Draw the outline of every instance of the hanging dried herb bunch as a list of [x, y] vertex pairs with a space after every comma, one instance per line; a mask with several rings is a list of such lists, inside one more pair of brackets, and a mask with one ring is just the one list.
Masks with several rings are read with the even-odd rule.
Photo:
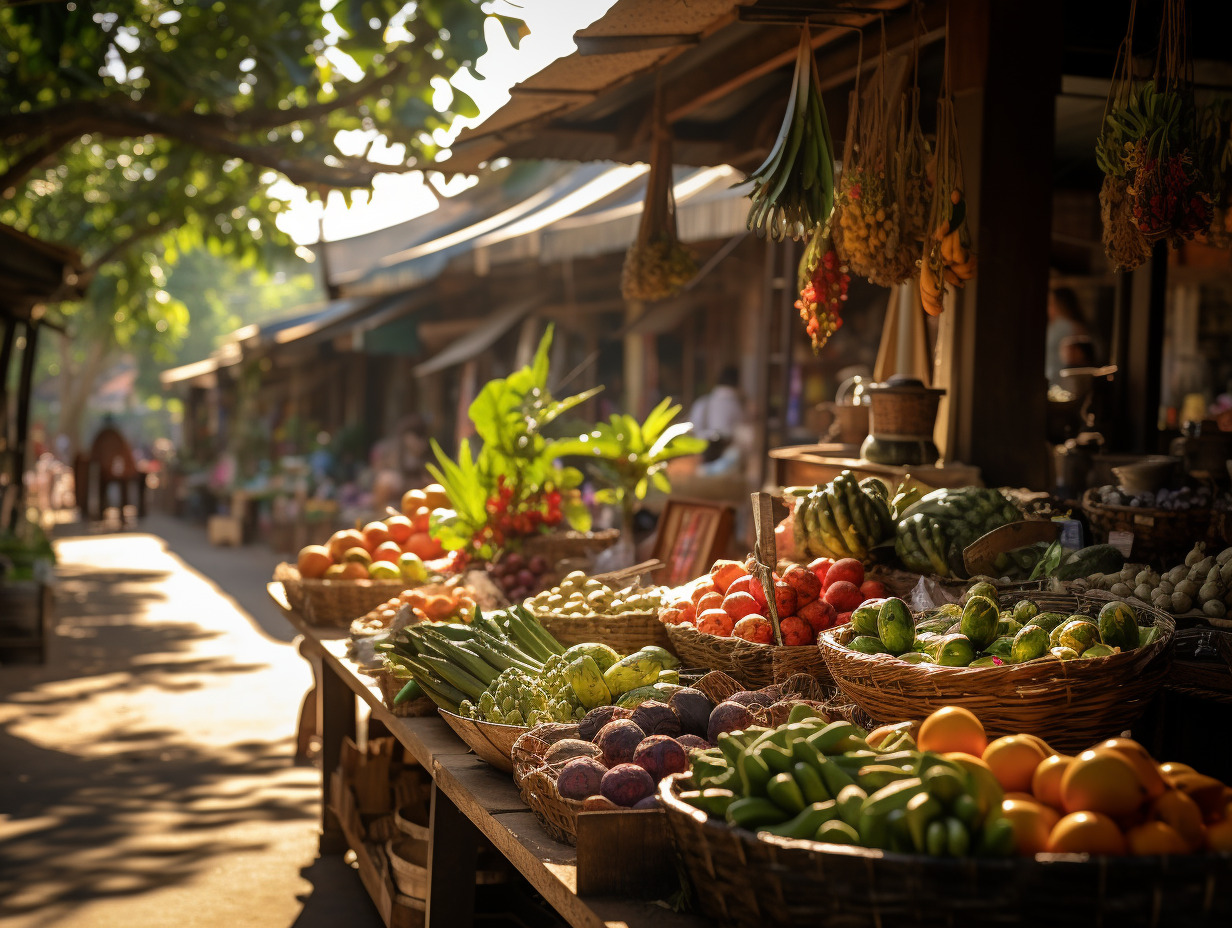
[[975, 256], [971, 251], [957, 127], [949, 76], [949, 35], [947, 22], [945, 61], [941, 92], [938, 99], [936, 144], [932, 164], [932, 195], [928, 218], [929, 233], [925, 239], [920, 269], [919, 287], [923, 308], [931, 315], [939, 315], [944, 307], [944, 297], [947, 285], [961, 287], [976, 274]]
[[886, 266], [898, 250], [897, 206], [893, 195], [892, 156], [886, 107], [886, 77], [884, 46], [880, 66], [870, 82], [867, 101], [860, 100], [858, 89], [854, 92], [843, 156], [843, 169], [838, 189], [837, 208], [838, 221], [835, 232], [836, 247], [853, 272], [877, 284], [887, 285], [893, 282], [894, 269]]
[[895, 187], [895, 198], [899, 228], [899, 266], [906, 268], [895, 279], [895, 284], [904, 282], [917, 274], [916, 256], [927, 233], [932, 187], [928, 169], [932, 153], [920, 124], [919, 43], [922, 24], [917, 10], [913, 52], [913, 80], [911, 88], [903, 94], [899, 109], [899, 128], [895, 141], [892, 167]]
[[[1119, 267], [1132, 268], [1144, 261], [1151, 243], [1165, 239], [1174, 245], [1208, 229], [1212, 219], [1210, 178], [1203, 162], [1204, 145], [1199, 135], [1192, 88], [1192, 63], [1188, 57], [1185, 0], [1165, 0], [1153, 80], [1137, 85], [1133, 76], [1133, 27], [1137, 3], [1131, 3], [1130, 25], [1118, 55], [1119, 66], [1096, 150], [1097, 162], [1106, 177], [1101, 198], [1105, 222], [1104, 239], [1109, 258]], [[1123, 225], [1128, 221], [1143, 239], [1136, 244]]]
[[1213, 103], [1202, 110], [1199, 128], [1199, 134], [1203, 149], [1202, 163], [1208, 166], [1212, 214], [1210, 226], [1207, 232], [1207, 241], [1218, 247], [1227, 247], [1232, 244], [1232, 101], [1223, 100]]
[[805, 250], [799, 265], [798, 278], [800, 297], [795, 304], [809, 336], [814, 352], [818, 352], [842, 325], [841, 310], [846, 300], [850, 277], [833, 244], [831, 233], [831, 221], [817, 227]]
[[696, 275], [696, 264], [691, 252], [678, 241], [672, 177], [672, 135], [663, 117], [662, 90], [656, 88], [655, 125], [646, 195], [637, 237], [627, 250], [622, 271], [621, 289], [623, 297], [628, 300], [657, 301], [676, 295]]
[[753, 183], [747, 227], [763, 237], [768, 235], [777, 242], [789, 237], [800, 241], [808, 237], [830, 216], [834, 198], [834, 153], [808, 26], [801, 31], [795, 70], [784, 122], [765, 162], [749, 175]]

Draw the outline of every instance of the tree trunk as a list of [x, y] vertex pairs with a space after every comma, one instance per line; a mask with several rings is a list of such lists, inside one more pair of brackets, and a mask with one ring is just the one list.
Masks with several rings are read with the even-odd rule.
[[65, 336], [61, 341], [61, 365], [59, 431], [67, 435], [70, 441], [70, 455], [83, 446], [82, 426], [87, 404], [93, 394], [99, 378], [112, 353], [112, 347], [106, 339], [89, 340], [84, 357], [80, 364], [74, 362], [71, 351], [72, 342]]

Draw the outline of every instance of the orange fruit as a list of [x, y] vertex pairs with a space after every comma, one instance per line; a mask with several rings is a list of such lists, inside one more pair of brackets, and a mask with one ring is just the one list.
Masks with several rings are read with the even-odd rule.
[[1221, 781], [1199, 773], [1184, 773], [1169, 777], [1168, 781], [1173, 788], [1184, 793], [1198, 805], [1206, 821], [1215, 821], [1224, 817], [1225, 802], [1224, 797], [1224, 787]]
[[1014, 828], [1016, 849], [1019, 854], [1029, 856], [1046, 851], [1052, 830], [1059, 820], [1058, 814], [1048, 806], [1029, 800], [1005, 799], [1002, 803], [1002, 812]]
[[326, 579], [335, 580], [348, 579], [347, 569], [350, 564], [332, 564], [326, 571], [322, 578]]
[[1103, 748], [1083, 752], [1075, 758], [1063, 775], [1061, 782], [1062, 808], [1067, 812], [1087, 811], [1101, 813], [1115, 818], [1130, 815], [1137, 811], [1149, 797], [1134, 768], [1119, 752]]
[[922, 723], [916, 740], [919, 751], [931, 751], [939, 753], [961, 752], [976, 758], [981, 758], [987, 745], [986, 734], [982, 725], [974, 714], [962, 707], [948, 706], [935, 711]]
[[1208, 826], [1206, 830], [1207, 846], [1213, 852], [1232, 852], [1232, 819], [1226, 819]]
[[[1020, 791], [1005, 792], [1003, 799], [1008, 800], [1016, 800], [1039, 803], [1045, 805], [1032, 794], [1033, 793]], [[1055, 808], [1053, 811], [1056, 812]]]
[[344, 552], [341, 561], [348, 563], [357, 563], [361, 564], [366, 568], [371, 564], [372, 558], [368, 550], [363, 547], [357, 546], [348, 549]]
[[972, 792], [978, 803], [981, 817], [987, 815], [989, 811], [1000, 806], [1004, 798], [1004, 794], [1000, 784], [986, 763], [981, 759], [962, 752], [951, 752], [942, 756], [963, 768], [968, 774], [973, 788]]
[[1116, 751], [1134, 767], [1140, 781], [1146, 790], [1148, 799], [1153, 800], [1163, 793], [1167, 785], [1154, 760], [1142, 745], [1132, 739], [1124, 738], [1110, 738], [1095, 747]]
[[428, 532], [430, 528], [431, 516], [433, 510], [426, 506], [417, 509], [411, 515], [411, 519], [414, 532]]
[[1059, 753], [1040, 737], [1036, 735], [1028, 733], [1019, 733], [1018, 737], [1034, 742], [1040, 747], [1045, 757]]
[[323, 577], [326, 571], [334, 563], [329, 551], [325, 546], [317, 545], [309, 545], [300, 550], [297, 560], [297, 566], [301, 576], [306, 579], [314, 579]]
[[340, 579], [355, 580], [369, 579], [368, 565], [362, 562], [356, 561], [349, 561], [343, 565], [343, 570]]
[[1194, 773], [1198, 772], [1188, 765], [1177, 762], [1166, 762], [1159, 765], [1160, 773], [1167, 779], [1173, 776], [1184, 773]]
[[395, 542], [391, 540], [383, 543], [377, 546], [372, 553], [372, 557], [374, 561], [386, 561], [390, 563], [396, 564], [403, 553], [399, 545]]
[[450, 508], [448, 496], [444, 487], [439, 484], [434, 483], [426, 486], [421, 491], [425, 500], [425, 504], [429, 509], [446, 508]]
[[399, 515], [390, 517], [384, 520], [391, 540], [400, 545], [408, 539], [414, 530], [411, 520], [405, 516]]
[[735, 624], [729, 615], [721, 609], [712, 609], [698, 614], [696, 626], [699, 632], [723, 637], [730, 637]]
[[[711, 578], [708, 576], [699, 582], [693, 589], [690, 595], [690, 600], [696, 605], [700, 601], [701, 597], [709, 593], [718, 592], [715, 587]], [[699, 616], [702, 610], [696, 610], [696, 614]], [[719, 593], [721, 603], [722, 594]]]
[[724, 596], [716, 590], [705, 594], [696, 601], [695, 609], [695, 613], [699, 615], [704, 612], [716, 609], [723, 609]]
[[416, 532], [410, 536], [402, 546], [403, 550], [415, 554], [424, 560], [432, 559], [437, 546], [426, 532]]
[[998, 738], [989, 744], [983, 754], [983, 759], [1006, 791], [1030, 791], [1035, 770], [1048, 756], [1034, 740], [1018, 735]]
[[1151, 818], [1167, 823], [1181, 836], [1191, 851], [1197, 851], [1205, 847], [1207, 835], [1201, 811], [1196, 802], [1187, 795], [1177, 790], [1168, 790], [1156, 800], [1151, 807]]
[[1031, 791], [1036, 799], [1056, 809], [1062, 809], [1061, 784], [1062, 778], [1074, 760], [1073, 756], [1054, 754], [1040, 763], [1033, 773]]
[[1052, 853], [1083, 853], [1097, 855], [1123, 855], [1126, 850], [1125, 839], [1115, 822], [1107, 816], [1096, 812], [1081, 811], [1068, 814], [1059, 820], [1052, 830], [1046, 849]]
[[337, 532], [332, 536], [327, 544], [331, 556], [336, 563], [341, 562], [344, 554], [349, 548], [359, 547], [367, 549], [366, 539], [357, 529], [346, 529]]
[[361, 532], [365, 539], [367, 548], [372, 552], [380, 545], [391, 540], [390, 532], [384, 522], [378, 521], [373, 521], [364, 526]]
[[409, 517], [419, 508], [427, 505], [427, 497], [424, 490], [412, 489], [403, 494], [400, 507], [403, 515]]
[[1129, 830], [1125, 835], [1130, 854], [1143, 856], [1152, 855], [1185, 854], [1189, 852], [1188, 844], [1172, 826], [1160, 821], [1148, 821]]

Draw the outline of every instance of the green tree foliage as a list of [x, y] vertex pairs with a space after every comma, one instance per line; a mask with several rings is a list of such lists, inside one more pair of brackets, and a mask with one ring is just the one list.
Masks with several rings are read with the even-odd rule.
[[[106, 272], [129, 285], [112, 284], [117, 311], [132, 319], [158, 282], [148, 257], [129, 258], [131, 244], [175, 229], [178, 250], [202, 243], [241, 253], [279, 236], [272, 221], [281, 204], [267, 195], [268, 184], [280, 175], [314, 192], [369, 186], [375, 174], [430, 166], [437, 151], [431, 132], [448, 125], [454, 115], [474, 115], [474, 101], [456, 89], [447, 113], [433, 109], [433, 83], [448, 79], [483, 53], [485, 15], [476, 0], [258, 0], [80, 0], [0, 5], [0, 220], [39, 236], [76, 246], [85, 254], [87, 282]], [[363, 154], [347, 156], [337, 145], [338, 134], [349, 129], [381, 133], [400, 154], [395, 164], [376, 164]], [[156, 305], [149, 321], [174, 325]], [[516, 36], [516, 21], [503, 21], [506, 31]]]

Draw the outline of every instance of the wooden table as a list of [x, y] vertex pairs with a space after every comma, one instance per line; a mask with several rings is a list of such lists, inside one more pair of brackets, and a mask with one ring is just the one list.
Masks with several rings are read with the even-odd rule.
[[941, 466], [929, 465], [904, 466], [884, 465], [843, 456], [830, 451], [835, 446], [786, 446], [769, 451], [774, 482], [781, 486], [814, 485], [827, 483], [844, 470], [851, 470], [859, 480], [869, 476], [876, 476], [888, 482], [892, 488], [907, 475], [930, 488], [982, 486], [979, 468], [955, 462], [948, 462]]
[[288, 604], [280, 582], [266, 587], [293, 626], [322, 652], [322, 664], [319, 691], [322, 750], [322, 854], [343, 854], [349, 845], [330, 804], [332, 778], [338, 767], [344, 737], [355, 737], [357, 697], [433, 778], [430, 819], [429, 888], [425, 920], [426, 928], [461, 928], [473, 922], [477, 834], [481, 832], [570, 925], [586, 928], [699, 928], [702, 919], [678, 914], [647, 901], [601, 897], [579, 897], [576, 892], [576, 848], [551, 840], [522, 800], [510, 776], [491, 767], [474, 755], [440, 717], [399, 718], [384, 705], [378, 688], [346, 655], [346, 640], [339, 631], [311, 626]]

